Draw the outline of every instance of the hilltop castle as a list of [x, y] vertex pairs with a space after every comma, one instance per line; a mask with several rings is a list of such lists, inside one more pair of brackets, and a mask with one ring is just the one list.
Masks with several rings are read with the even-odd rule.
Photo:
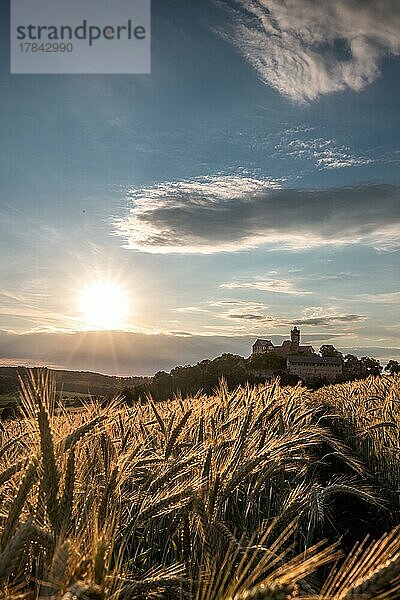
[[292, 353], [297, 353], [295, 354], [304, 353], [311, 354], [315, 353], [314, 348], [310, 345], [300, 345], [300, 330], [295, 326], [291, 331], [291, 340], [285, 340], [280, 346], [276, 346], [269, 340], [261, 339], [257, 339], [252, 348], [252, 354], [256, 354], [264, 352], [273, 352], [285, 357]]
[[323, 379], [332, 382], [339, 380], [343, 370], [343, 366], [342, 359], [337, 357], [322, 357], [315, 353], [314, 348], [310, 345], [300, 345], [300, 330], [295, 326], [291, 331], [291, 339], [283, 342], [280, 346], [276, 346], [269, 340], [261, 339], [257, 339], [252, 348], [252, 355], [263, 353], [274, 353], [286, 358], [286, 364], [287, 372], [298, 377], [306, 382]]

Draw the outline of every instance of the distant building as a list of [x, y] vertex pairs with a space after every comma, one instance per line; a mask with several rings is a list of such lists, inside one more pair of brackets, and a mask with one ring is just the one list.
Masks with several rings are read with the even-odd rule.
[[314, 354], [305, 354], [303, 355], [298, 355], [288, 356], [287, 361], [287, 370], [290, 374], [295, 375], [306, 382], [315, 380], [324, 379], [330, 382], [335, 382], [343, 375], [343, 362], [341, 358], [337, 357], [324, 357]]
[[252, 355], [264, 352], [273, 352], [285, 357], [292, 353], [306, 353], [311, 354], [315, 352], [311, 345], [300, 345], [300, 329], [294, 327], [291, 331], [291, 340], [285, 340], [280, 346], [276, 346], [269, 340], [261, 339], [257, 339], [252, 348]]
[[[291, 331], [291, 340], [286, 340], [279, 346], [275, 346], [270, 340], [262, 339], [257, 339], [252, 348], [252, 356], [262, 353], [274, 353], [286, 359], [286, 369], [288, 373], [296, 376], [306, 382], [318, 380], [325, 380], [331, 382], [339, 380], [343, 374], [343, 360], [339, 357], [322, 357], [315, 353], [314, 348], [310, 345], [300, 345], [300, 330], [295, 326]], [[262, 375], [266, 375], [263, 371]]]

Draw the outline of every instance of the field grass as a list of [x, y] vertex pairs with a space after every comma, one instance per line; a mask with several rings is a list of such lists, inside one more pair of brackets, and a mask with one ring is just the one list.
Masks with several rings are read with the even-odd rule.
[[213, 397], [175, 398], [156, 404], [150, 399], [129, 409], [118, 397], [106, 409], [91, 403], [80, 414], [57, 414], [54, 383], [46, 370], [30, 376], [21, 387], [25, 418], [4, 423], [0, 432], [0, 597], [9, 600], [21, 598], [85, 599], [182, 599], [195, 600], [318, 599], [391, 599], [400, 597], [399, 475], [400, 377], [381, 377], [326, 387], [314, 393], [302, 387], [281, 387], [279, 382], [229, 391], [223, 383]]

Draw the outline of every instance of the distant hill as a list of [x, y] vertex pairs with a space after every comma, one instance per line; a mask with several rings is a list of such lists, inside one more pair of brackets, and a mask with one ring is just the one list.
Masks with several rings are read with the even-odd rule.
[[[127, 387], [133, 387], [146, 382], [146, 378], [140, 377], [123, 377], [111, 376], [90, 372], [85, 372], [61, 370], [52, 370], [56, 377], [57, 392], [63, 391], [70, 393], [99, 395], [103, 396], [118, 392]], [[11, 394], [18, 391], [18, 372], [23, 376], [26, 369], [23, 367], [0, 367], [0, 394]]]

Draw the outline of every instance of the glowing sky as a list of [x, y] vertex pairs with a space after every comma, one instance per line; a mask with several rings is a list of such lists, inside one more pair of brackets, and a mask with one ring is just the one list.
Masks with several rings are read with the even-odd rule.
[[[306, 340], [318, 347], [323, 341], [364, 354], [399, 358], [400, 240], [400, 110], [400, 5], [396, 1], [344, 0], [270, 0], [238, 1], [152, 0], [152, 74], [148, 76], [9, 76], [8, 3], [1, 3], [0, 148], [0, 361], [34, 362], [128, 374], [146, 373], [230, 351], [248, 354], [252, 339], [259, 336], [281, 341], [293, 323], [298, 323]], [[103, 301], [92, 319], [80, 302], [92, 285]], [[112, 341], [95, 344], [85, 329], [121, 329]], [[105, 298], [110, 306], [119, 301], [121, 314], [104, 315]], [[111, 283], [117, 291], [111, 299], [103, 286]]]

